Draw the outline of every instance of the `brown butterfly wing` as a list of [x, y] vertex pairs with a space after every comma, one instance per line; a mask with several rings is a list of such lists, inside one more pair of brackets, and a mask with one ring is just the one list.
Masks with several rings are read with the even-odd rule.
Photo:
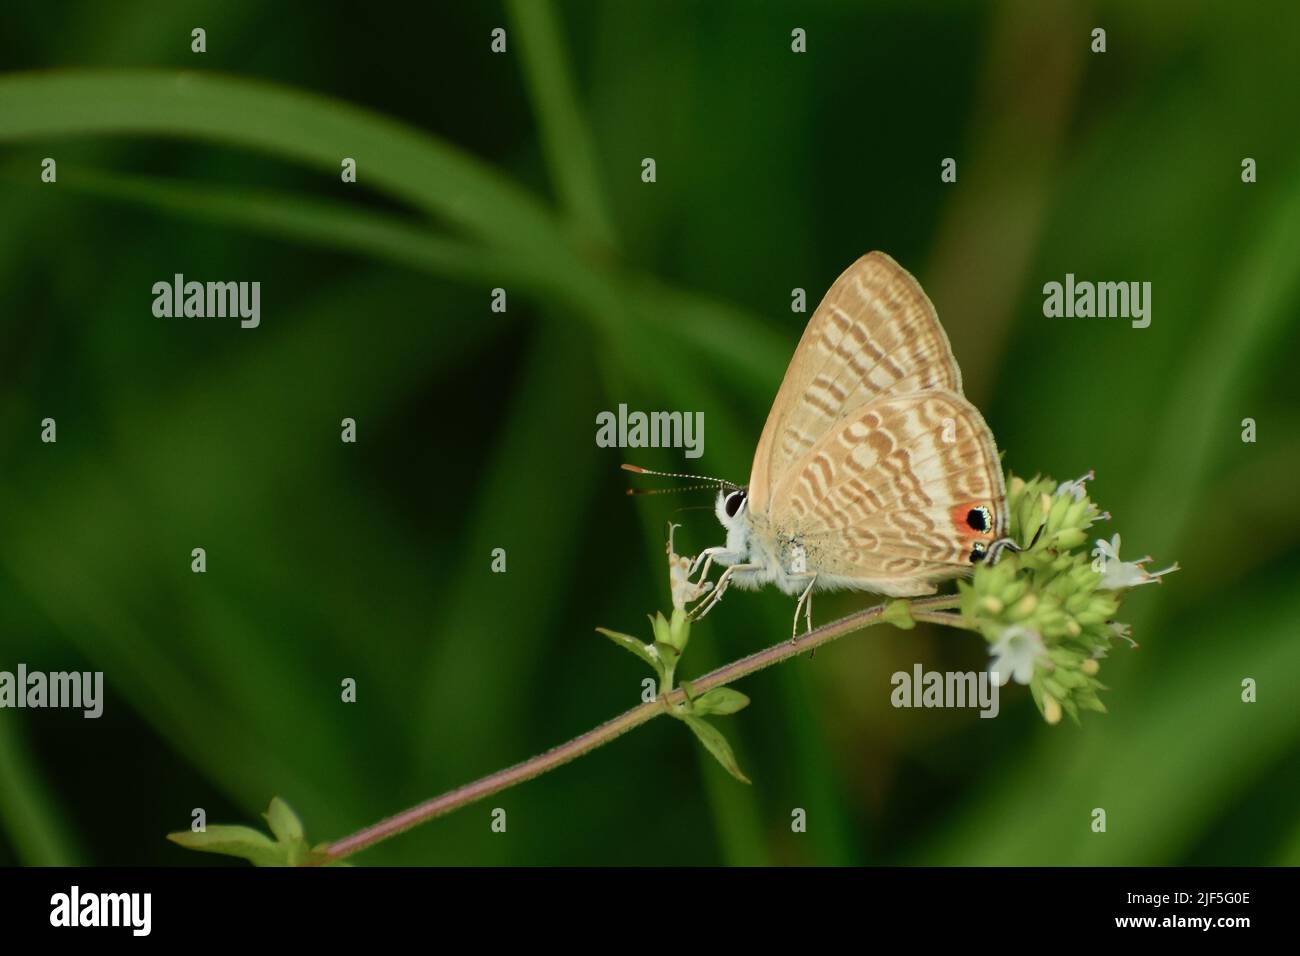
[[932, 593], [934, 582], [972, 570], [972, 552], [979, 541], [986, 547], [1007, 531], [1004, 478], [992, 433], [976, 408], [962, 396], [948, 390], [931, 389], [919, 392], [879, 397], [843, 420], [788, 469], [774, 493], [763, 530], [777, 542], [792, 542], [804, 549], [809, 570], [816, 570], [827, 586], [856, 587], [896, 595]]
[[863, 406], [881, 396], [941, 388], [961, 394], [960, 373], [946, 335], [929, 300], [915, 279], [888, 255], [874, 251], [860, 258], [835, 281], [814, 313], [794, 353], [756, 449], [748, 491], [751, 513], [762, 515], [768, 510], [777, 486], [790, 468], [835, 426]]

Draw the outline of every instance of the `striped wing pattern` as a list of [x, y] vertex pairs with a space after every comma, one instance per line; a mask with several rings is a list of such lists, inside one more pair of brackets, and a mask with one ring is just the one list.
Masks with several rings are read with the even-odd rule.
[[[872, 589], [891, 594], [930, 593], [930, 583], [969, 571], [974, 542], [990, 542], [1006, 531], [1003, 478], [990, 431], [978, 411], [964, 397], [946, 390], [930, 390], [875, 399], [819, 440], [783, 478], [773, 498], [783, 506], [769, 513], [769, 531], [780, 543], [801, 545], [809, 566], [829, 578], [851, 578]], [[984, 530], [973, 529], [966, 520], [971, 508], [986, 507], [994, 518]]]
[[878, 396], [941, 388], [961, 394], [960, 373], [947, 338], [933, 306], [916, 280], [890, 257], [879, 251], [862, 256], [834, 282], [812, 317], [790, 363], [757, 447], [748, 491], [751, 509], [764, 511], [780, 477], [823, 436], [842, 420]]
[[[996, 444], [980, 413], [961, 394], [960, 372], [934, 308], [914, 278], [882, 252], [862, 257], [840, 276], [818, 308], [796, 350], [758, 445], [749, 490], [750, 519], [773, 555], [798, 550], [824, 586], [861, 588], [899, 596], [932, 593], [934, 582], [969, 571], [975, 541], [990, 542], [1006, 533], [1005, 494]], [[987, 527], [972, 526], [968, 513], [981, 506], [989, 511]]]

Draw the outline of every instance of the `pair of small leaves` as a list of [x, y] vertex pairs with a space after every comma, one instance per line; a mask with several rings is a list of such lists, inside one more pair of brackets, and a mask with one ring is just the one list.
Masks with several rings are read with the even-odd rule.
[[[669, 713], [688, 725], [703, 745], [734, 778], [747, 784], [751, 782], [739, 768], [731, 747], [723, 734], [703, 717], [707, 715], [723, 716], [736, 713], [751, 702], [746, 695], [727, 687], [714, 688], [697, 697], [689, 682], [683, 680], [680, 685], [686, 700], [668, 707]], [[670, 692], [676, 666], [689, 641], [690, 621], [683, 609], [679, 607], [674, 609], [671, 619], [659, 612], [650, 619], [655, 641], [650, 645], [628, 635], [602, 628], [596, 630], [645, 662], [658, 674], [661, 694]]]
[[[739, 768], [731, 747], [723, 734], [703, 717], [707, 715], [721, 716], [734, 714], [749, 704], [749, 697], [728, 687], [714, 688], [697, 697], [688, 681], [680, 684], [686, 700], [668, 708], [671, 715], [688, 725], [703, 745], [734, 778], [747, 784], [751, 782]], [[656, 640], [653, 644], [648, 644], [628, 635], [602, 628], [596, 630], [649, 665], [659, 676], [661, 692], [671, 690], [672, 675], [689, 636], [689, 622], [678, 608], [670, 621], [659, 612], [651, 621]]]
[[737, 713], [749, 704], [750, 700], [746, 695], [728, 687], [714, 688], [696, 698], [690, 683], [683, 681], [682, 687], [687, 699], [680, 711], [674, 709], [672, 714], [689, 726], [699, 740], [729, 774], [741, 782], [751, 784], [750, 779], [741, 771], [727, 739], [714, 725], [703, 719], [703, 715], [714, 715], [723, 716]]
[[[207, 827], [203, 832], [184, 831], [168, 834], [167, 839], [187, 849], [233, 856], [245, 859], [257, 866], [296, 866], [322, 861], [325, 844], [313, 848], [308, 844], [301, 822], [290, 806], [279, 797], [274, 797], [264, 815], [275, 840], [259, 830], [239, 825], [218, 825]], [[332, 865], [348, 865], [340, 861]]]

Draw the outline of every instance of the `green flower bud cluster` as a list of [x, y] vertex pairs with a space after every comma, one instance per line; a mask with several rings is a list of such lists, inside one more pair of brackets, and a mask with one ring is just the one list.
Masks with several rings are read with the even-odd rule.
[[1105, 688], [1098, 679], [1099, 659], [1105, 657], [1117, 630], [1110, 625], [1120, 605], [1120, 591], [1098, 589], [1102, 578], [1086, 549], [1092, 525], [1105, 516], [1087, 495], [1083, 480], [1059, 484], [1049, 478], [1037, 477], [1028, 481], [1009, 475], [1008, 488], [1009, 537], [1023, 550], [1006, 550], [994, 565], [980, 564], [969, 581], [958, 582], [963, 620], [989, 640], [995, 668], [1029, 685], [1034, 700], [1047, 722], [1056, 724], [1064, 712], [1077, 722], [1079, 710], [1106, 711], [1097, 693]]
[[1050, 478], [1036, 477], [1029, 481], [1008, 475], [1007, 498], [1011, 537], [1025, 547], [1037, 536], [1036, 547], [1031, 553], [1042, 556], [1079, 547], [1089, 540], [1088, 530], [1097, 520], [1104, 520], [1103, 514], [1086, 493], [1085, 484], [1087, 477], [1060, 485]]

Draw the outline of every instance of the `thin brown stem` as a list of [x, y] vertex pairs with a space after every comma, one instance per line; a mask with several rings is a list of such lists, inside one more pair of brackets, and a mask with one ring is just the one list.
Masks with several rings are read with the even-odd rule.
[[978, 629], [967, 624], [960, 614], [943, 611], [923, 611], [914, 609], [912, 613], [913, 619], [919, 622], [933, 623], [956, 628], [972, 630]]
[[[630, 710], [573, 739], [535, 757], [428, 800], [328, 845], [313, 864], [335, 862], [416, 826], [535, 777], [572, 760], [661, 715], [671, 707], [684, 702], [684, 693], [680, 688]], [[814, 649], [840, 637], [879, 622], [888, 606], [884, 604], [868, 608], [723, 666], [690, 683], [695, 695], [733, 682], [762, 669]], [[952, 606], [956, 598], [947, 595], [911, 601], [912, 618], [952, 626], [962, 626], [960, 617], [937, 610]]]

